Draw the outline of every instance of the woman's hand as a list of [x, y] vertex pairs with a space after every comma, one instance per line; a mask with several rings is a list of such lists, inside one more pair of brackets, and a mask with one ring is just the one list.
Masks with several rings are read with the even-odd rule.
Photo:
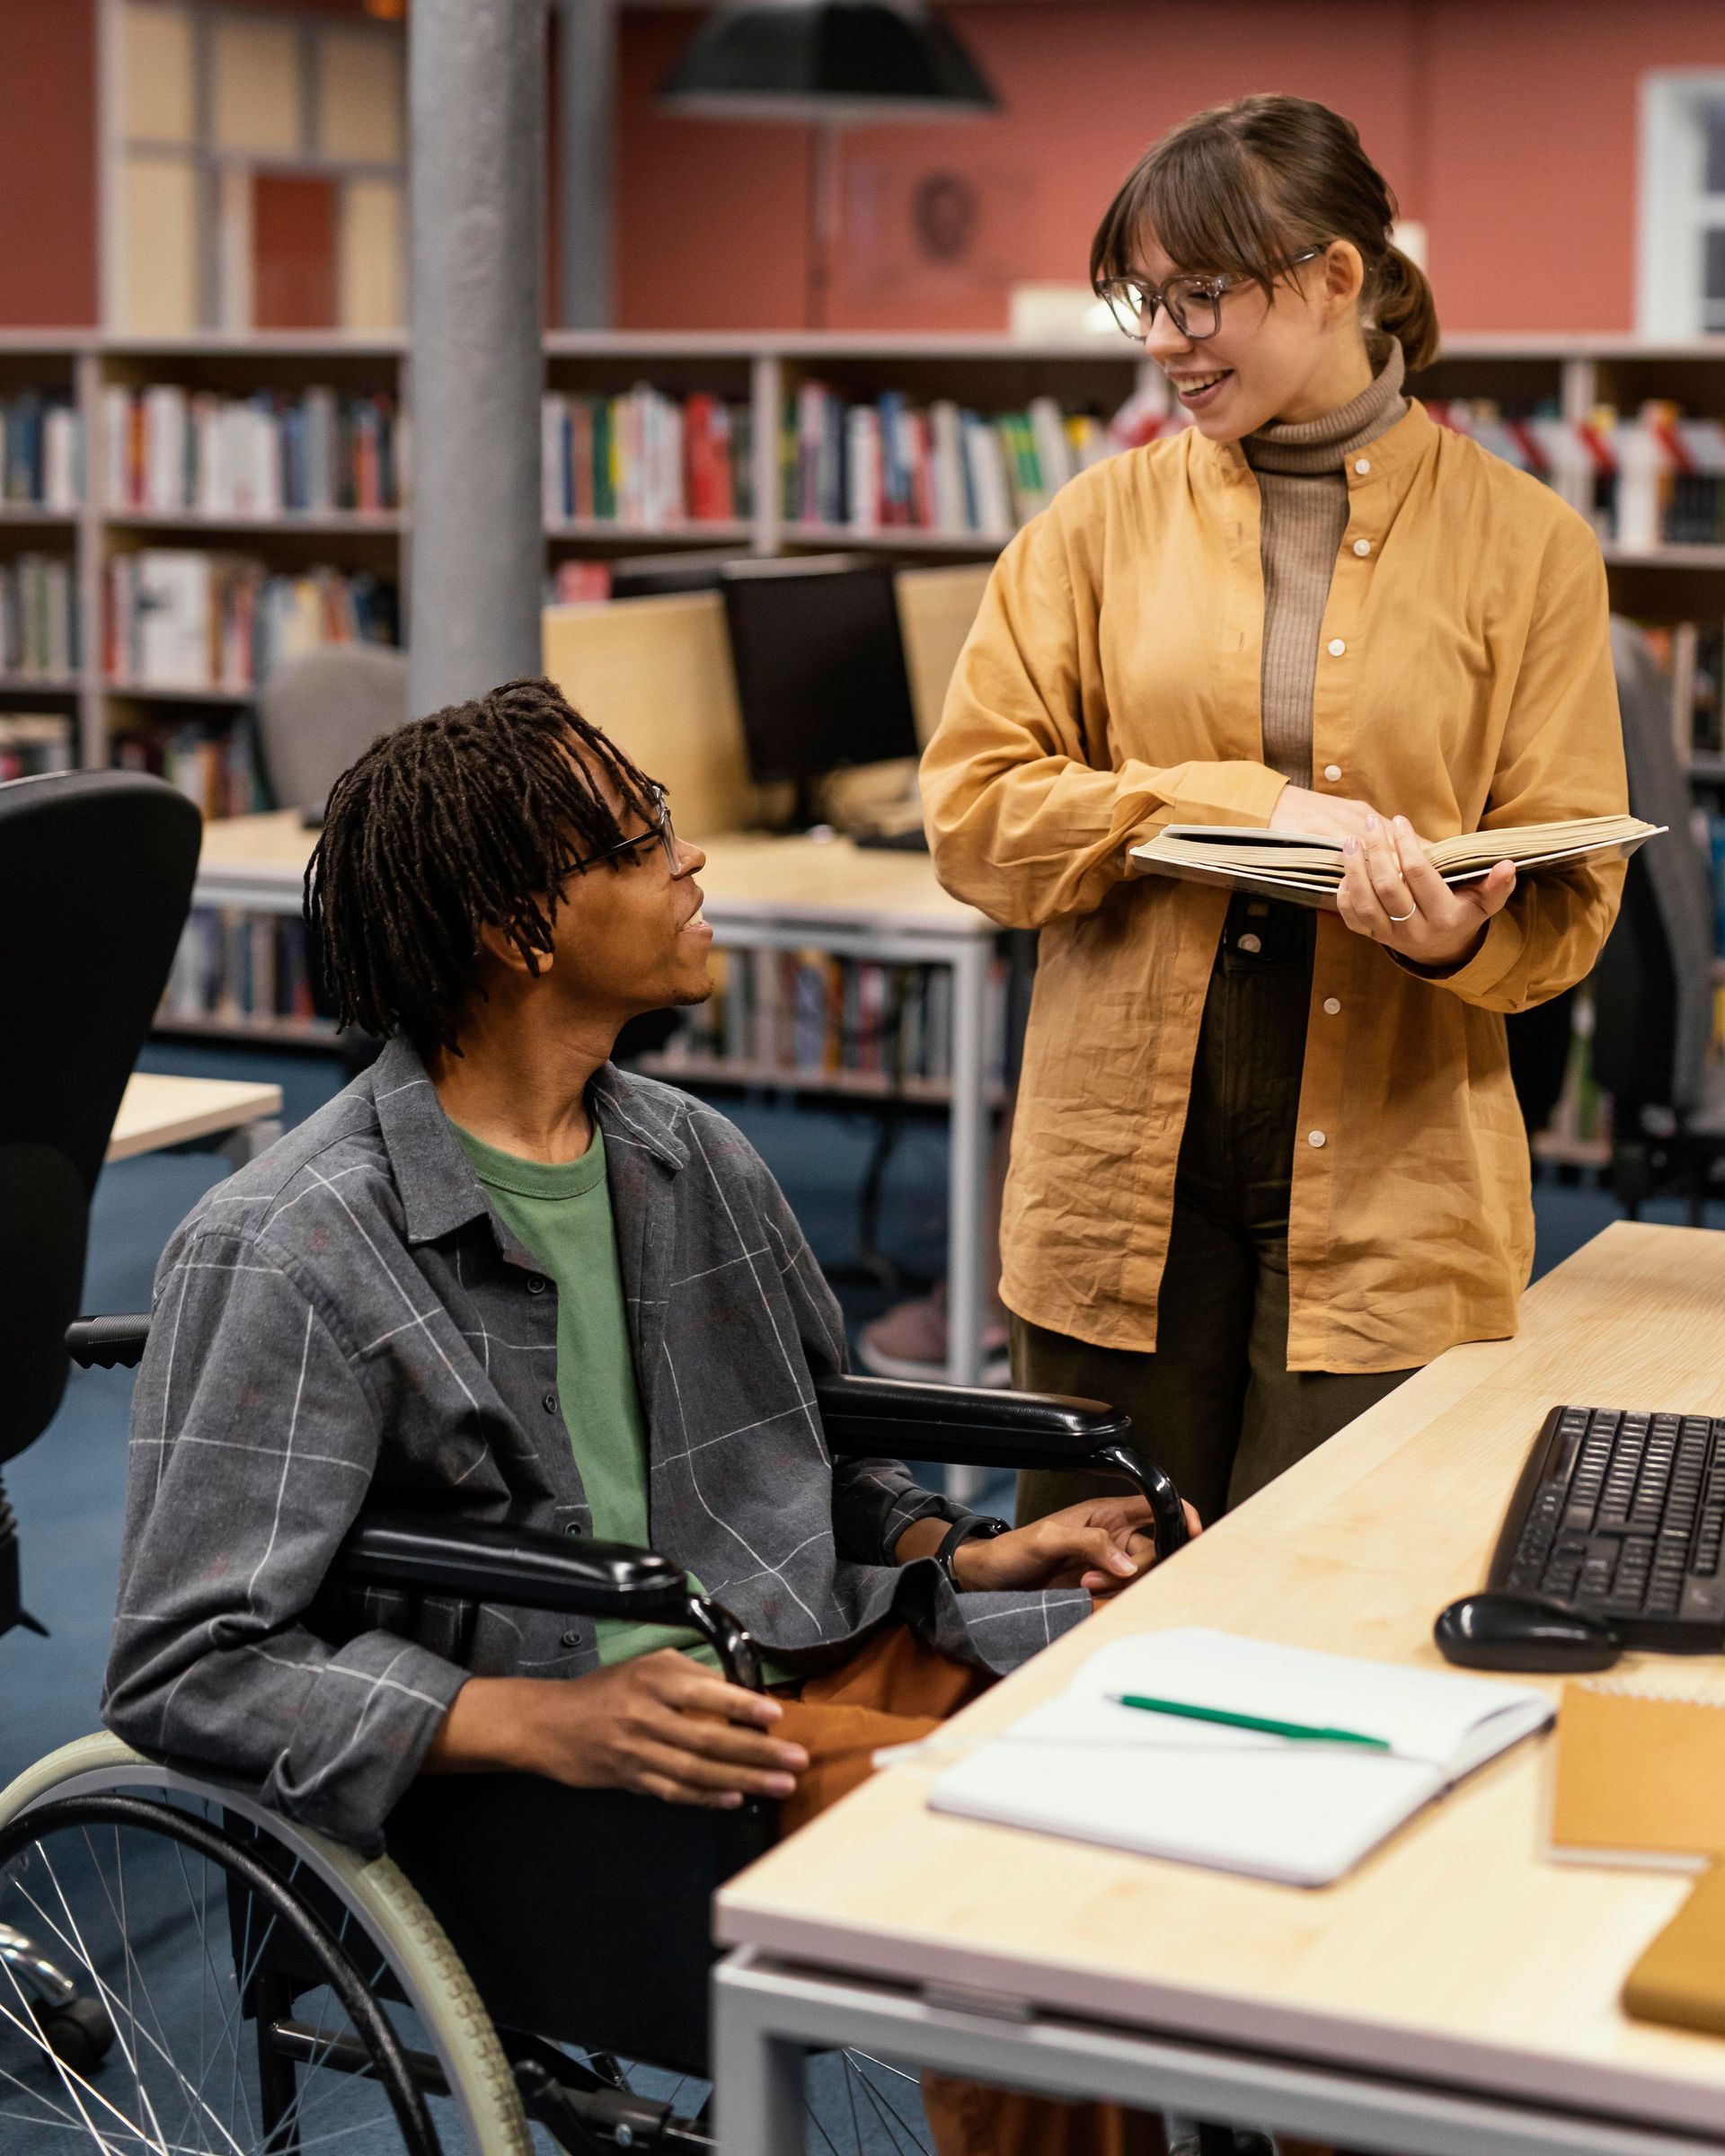
[[1324, 795], [1290, 784], [1284, 788], [1270, 815], [1268, 829], [1346, 840], [1349, 836], [1365, 838], [1377, 814], [1369, 803], [1351, 798]]
[[1337, 902], [1346, 926], [1377, 941], [1417, 965], [1438, 969], [1464, 964], [1479, 948], [1490, 918], [1500, 910], [1516, 888], [1516, 870], [1509, 862], [1498, 862], [1485, 877], [1451, 889], [1434, 869], [1406, 817], [1374, 818], [1365, 836], [1345, 840], [1344, 873]]
[[[1153, 1514], [1146, 1499], [1136, 1497], [1097, 1499], [1067, 1507], [1005, 1534], [961, 1543], [951, 1558], [952, 1569], [961, 1589], [972, 1592], [1083, 1586], [1098, 1601], [1109, 1598], [1142, 1574], [1155, 1560], [1154, 1536], [1146, 1531]], [[1201, 1531], [1198, 1515], [1189, 1504], [1184, 1507], [1190, 1530], [1194, 1536]]]
[[455, 1697], [426, 1758], [428, 1772], [510, 1770], [539, 1773], [573, 1787], [624, 1789], [685, 1805], [735, 1809], [746, 1796], [788, 1798], [809, 1760], [804, 1749], [767, 1735], [784, 1711], [779, 1701], [730, 1684], [676, 1650], [664, 1649], [564, 1681], [470, 1678]]

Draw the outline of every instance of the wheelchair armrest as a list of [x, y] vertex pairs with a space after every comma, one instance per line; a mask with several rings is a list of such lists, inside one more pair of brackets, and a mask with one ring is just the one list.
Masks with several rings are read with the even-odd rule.
[[728, 1613], [691, 1586], [685, 1570], [658, 1554], [632, 1547], [506, 1524], [450, 1521], [424, 1512], [380, 1511], [363, 1516], [341, 1546], [332, 1571], [341, 1580], [571, 1614], [693, 1627], [714, 1648], [729, 1680], [753, 1691], [762, 1689], [758, 1656], [750, 1635]]
[[142, 1358], [150, 1326], [150, 1313], [80, 1317], [67, 1328], [64, 1341], [70, 1357], [81, 1367], [136, 1367]]
[[1012, 1470], [1063, 1469], [1117, 1474], [1136, 1484], [1153, 1507], [1159, 1555], [1166, 1558], [1190, 1540], [1181, 1502], [1169, 1476], [1131, 1444], [1131, 1418], [1100, 1402], [1070, 1397], [845, 1375], [817, 1380], [816, 1394], [829, 1449], [836, 1458], [886, 1454], [945, 1464], [977, 1465]]
[[433, 1514], [381, 1510], [365, 1515], [342, 1543], [332, 1571], [341, 1580], [560, 1613], [638, 1621], [685, 1622], [690, 1591], [684, 1570], [655, 1553], [631, 1547], [509, 1525], [448, 1520]]

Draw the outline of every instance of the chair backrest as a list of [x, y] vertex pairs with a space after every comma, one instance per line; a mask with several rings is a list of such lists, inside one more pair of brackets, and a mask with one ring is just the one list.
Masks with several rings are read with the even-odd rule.
[[339, 775], [380, 735], [407, 722], [407, 661], [404, 652], [367, 644], [351, 643], [282, 661], [269, 675], [259, 698], [259, 726], [270, 786], [280, 807], [321, 809]]
[[1622, 915], [1595, 970], [1593, 1065], [1601, 1086], [1625, 1106], [1668, 1105], [1681, 1114], [1700, 1104], [1712, 1020], [1712, 914], [1710, 865], [1691, 833], [1689, 786], [1673, 742], [1670, 683], [1660, 674], [1646, 637], [1628, 621], [1613, 619], [1612, 645], [1623, 721], [1631, 809], [1648, 821], [1668, 826], [1668, 834], [1638, 853], [1629, 862]]
[[126, 1084], [153, 1019], [189, 909], [202, 826], [196, 808], [173, 788], [153, 777], [121, 772], [73, 772], [0, 785], [0, 1003], [7, 1047], [0, 1058], [0, 1465], [38, 1436], [57, 1407], [68, 1369], [63, 1334], [77, 1312], [88, 1206]]

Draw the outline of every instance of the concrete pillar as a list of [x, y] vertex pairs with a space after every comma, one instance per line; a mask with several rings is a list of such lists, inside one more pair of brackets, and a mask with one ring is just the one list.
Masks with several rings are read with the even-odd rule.
[[412, 500], [410, 597], [410, 710], [417, 716], [541, 668], [541, 588], [544, 570], [540, 473], [544, 162], [544, 0], [413, 0], [409, 38], [411, 219]]
[[613, 226], [615, 194], [615, 115], [617, 76], [615, 0], [556, 0], [558, 54], [557, 102], [559, 203], [558, 321], [566, 329], [605, 329], [612, 325], [614, 302]]

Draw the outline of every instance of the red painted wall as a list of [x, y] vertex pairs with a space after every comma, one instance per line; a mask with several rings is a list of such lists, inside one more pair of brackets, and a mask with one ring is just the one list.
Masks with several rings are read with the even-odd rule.
[[[1242, 0], [1221, 11], [1118, 0], [1024, 0], [1024, 4], [951, 5], [942, 11], [992, 77], [1006, 107], [1002, 118], [955, 126], [870, 130], [847, 137], [841, 154], [845, 234], [832, 294], [835, 328], [1003, 329], [1012, 282], [1083, 279], [1091, 230], [1114, 188], [1142, 147], [1189, 111], [1252, 91], [1282, 90], [1323, 99], [1355, 119], [1409, 215], [1429, 225], [1432, 276], [1445, 324], [1455, 331], [1626, 330], [1633, 326], [1639, 80], [1650, 68], [1725, 65], [1725, 11], [1713, 0], [1666, 0], [1640, 8], [1604, 0]], [[653, 92], [692, 30], [686, 10], [624, 11], [619, 185], [619, 323], [636, 328], [794, 327], [802, 324], [809, 198], [807, 131], [679, 120], [654, 110]], [[955, 266], [917, 253], [908, 208], [916, 180], [943, 170], [972, 182], [978, 211], [970, 248]]]
[[0, 324], [36, 327], [81, 326], [94, 323], [98, 312], [96, 228], [97, 124], [94, 0], [4, 0], [4, 58], [0, 65]]

